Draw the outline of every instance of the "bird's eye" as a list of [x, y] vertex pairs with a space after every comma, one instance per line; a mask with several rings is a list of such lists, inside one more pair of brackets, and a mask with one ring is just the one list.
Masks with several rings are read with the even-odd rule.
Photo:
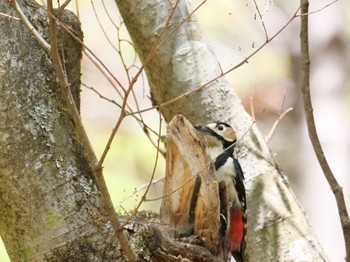
[[225, 128], [221, 125], [220, 125], [216, 128], [220, 131], [223, 131], [224, 129]]

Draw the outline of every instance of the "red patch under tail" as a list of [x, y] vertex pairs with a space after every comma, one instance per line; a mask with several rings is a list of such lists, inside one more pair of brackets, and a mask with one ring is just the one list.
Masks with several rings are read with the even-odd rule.
[[241, 251], [241, 245], [244, 238], [244, 225], [243, 220], [244, 222], [244, 217], [243, 211], [239, 208], [230, 208], [230, 250], [233, 256], [235, 257], [236, 261], [242, 261], [242, 259], [237, 260], [236, 256], [242, 258]]

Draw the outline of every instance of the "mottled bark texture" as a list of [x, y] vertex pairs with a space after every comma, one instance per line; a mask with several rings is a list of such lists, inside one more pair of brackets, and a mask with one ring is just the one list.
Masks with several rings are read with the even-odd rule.
[[[236, 129], [239, 139], [236, 153], [245, 174], [248, 202], [248, 232], [246, 256], [248, 261], [326, 261], [327, 259], [314, 234], [285, 177], [277, 165], [265, 141], [255, 126], [251, 128], [252, 120], [244, 110], [232, 87], [224, 77], [216, 78], [221, 75], [221, 69], [217, 60], [205, 41], [194, 16], [189, 17], [191, 11], [185, 1], [181, 1], [173, 14], [170, 4], [176, 2], [165, 0], [150, 1], [134, 0], [116, 0], [117, 4], [140, 58], [143, 62], [157, 42], [163, 45], [158, 46], [151, 62], [146, 65], [146, 70], [155, 104], [161, 104], [189, 92], [213, 79], [217, 78], [200, 91], [184, 97], [172, 103], [161, 106], [161, 110], [166, 120], [170, 121], [175, 114], [181, 113], [194, 124], [204, 124], [210, 121], [217, 120], [227, 121]], [[160, 41], [158, 39], [171, 13], [172, 17]]]
[[[0, 15], [0, 193], [0, 233], [12, 261], [86, 261], [112, 261], [118, 258], [116, 251], [117, 241], [112, 233], [101, 203], [99, 191], [94, 181], [92, 171], [75, 132], [73, 123], [67, 112], [51, 61], [27, 29], [18, 21]], [[80, 61], [82, 53], [82, 47], [61, 31], [60, 36], [60, 50], [77, 104], [79, 100], [80, 68]], [[33, 26], [48, 40], [48, 21], [46, 11], [29, 1], [18, 1]], [[60, 17], [78, 36], [82, 37], [79, 21], [72, 13], [65, 13]], [[0, 1], [0, 11], [17, 17], [6, 1]]]

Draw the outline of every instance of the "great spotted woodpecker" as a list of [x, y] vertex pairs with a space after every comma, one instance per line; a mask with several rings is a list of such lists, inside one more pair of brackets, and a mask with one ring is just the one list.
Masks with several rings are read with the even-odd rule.
[[196, 129], [201, 132], [204, 136], [209, 153], [214, 162], [216, 178], [220, 181], [224, 181], [228, 192], [230, 208], [230, 229], [229, 233], [230, 237], [230, 250], [232, 255], [235, 259], [238, 262], [244, 261], [245, 240], [246, 228], [246, 198], [243, 172], [237, 159], [233, 156], [234, 146], [236, 139], [236, 134], [232, 127], [226, 123], [222, 122], [216, 122], [203, 126], [195, 126]]

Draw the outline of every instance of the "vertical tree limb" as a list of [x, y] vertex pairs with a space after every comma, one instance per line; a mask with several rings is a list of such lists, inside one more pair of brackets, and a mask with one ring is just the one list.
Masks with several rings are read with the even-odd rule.
[[341, 224], [345, 241], [346, 255], [346, 260], [350, 261], [350, 222], [343, 193], [342, 188], [338, 183], [329, 165], [325, 156], [318, 136], [313, 113], [310, 90], [310, 61], [309, 54], [308, 31], [308, 14], [309, 0], [301, 0], [301, 30], [300, 35], [302, 80], [301, 89], [303, 97], [304, 108], [309, 137], [316, 155], [325, 177], [335, 197]]

